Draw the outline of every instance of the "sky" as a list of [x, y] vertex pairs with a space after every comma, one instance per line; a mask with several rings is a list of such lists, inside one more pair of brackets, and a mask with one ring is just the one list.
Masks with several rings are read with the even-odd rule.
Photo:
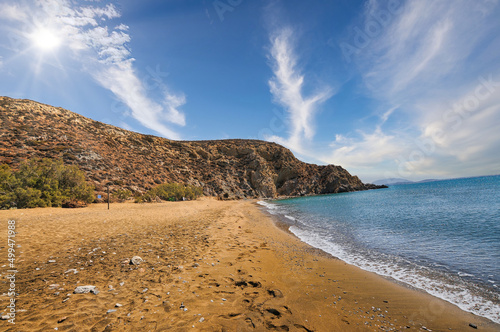
[[179, 140], [199, 140], [236, 138], [265, 140], [283, 144], [304, 162], [340, 165], [366, 182], [387, 178], [403, 178], [415, 180], [500, 174], [500, 8], [499, 0], [420, 0], [416, 1], [294, 0], [79, 0], [0, 0], [0, 95], [33, 100], [67, 109], [93, 119], [134, 131]]

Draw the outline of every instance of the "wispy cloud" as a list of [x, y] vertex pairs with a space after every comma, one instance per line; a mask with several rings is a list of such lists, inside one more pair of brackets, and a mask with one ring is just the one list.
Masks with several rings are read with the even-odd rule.
[[17, 4], [13, 4], [5, 3], [0, 5], [0, 18], [10, 20], [23, 20], [27, 18], [27, 15], [24, 9], [20, 8], [21, 7]]
[[[480, 84], [481, 79], [492, 78], [493, 82], [500, 81], [500, 58], [493, 56], [500, 47], [498, 1], [456, 1], [451, 5], [444, 1], [410, 1], [402, 4], [396, 15], [390, 16], [384, 2], [372, 0], [368, 1], [361, 28], [377, 23], [376, 17], [385, 17], [384, 25], [379, 22], [380, 33], [375, 36], [368, 47], [363, 48], [353, 58], [353, 63], [358, 69], [366, 89], [365, 93], [389, 110], [381, 112], [379, 124], [375, 125], [372, 133], [360, 132], [345, 139], [344, 143], [335, 140], [331, 155], [322, 160], [329, 162], [344, 162], [346, 166], [359, 167], [373, 160], [372, 166], [381, 173], [389, 169], [394, 177], [415, 177], [433, 175], [478, 175], [492, 172], [492, 167], [500, 165], [500, 156], [492, 157], [492, 151], [500, 148], [493, 130], [499, 130], [500, 116], [500, 88], [490, 84], [488, 89]], [[397, 124], [390, 123], [389, 119], [395, 115], [399, 118]], [[484, 98], [475, 97], [475, 93], [479, 88]], [[466, 112], [467, 103], [473, 106], [474, 111]], [[486, 161], [488, 165], [478, 165], [477, 159]]]
[[362, 131], [358, 131], [358, 136], [353, 138], [340, 135], [336, 135], [335, 141], [330, 144], [331, 152], [318, 155], [318, 160], [332, 164], [338, 164], [348, 169], [351, 173], [361, 175], [366, 179], [367, 178], [374, 180], [386, 172], [380, 170], [385, 169], [395, 159], [404, 152], [407, 147], [402, 139], [401, 134], [388, 134], [383, 132], [380, 126], [376, 126], [373, 132], [370, 133]]
[[285, 108], [288, 114], [290, 125], [288, 138], [276, 136], [267, 137], [268, 140], [275, 141], [286, 146], [299, 153], [304, 153], [304, 143], [311, 140], [315, 134], [314, 123], [314, 116], [319, 106], [332, 96], [334, 91], [329, 87], [322, 87], [316, 92], [308, 96], [304, 96], [303, 90], [304, 86], [304, 76], [297, 64], [297, 58], [293, 46], [293, 30], [290, 28], [284, 28], [273, 33], [270, 38], [271, 42], [270, 59], [272, 63], [273, 76], [269, 81], [270, 90], [274, 98], [275, 102]]
[[179, 134], [171, 128], [171, 124], [185, 126], [185, 118], [180, 108], [185, 102], [185, 95], [172, 93], [160, 79], [155, 85], [163, 94], [162, 100], [158, 102], [148, 96], [148, 86], [142, 83], [133, 66], [134, 60], [128, 45], [132, 39], [128, 32], [129, 27], [122, 23], [116, 23], [116, 19], [120, 18], [120, 14], [114, 4], [78, 6], [67, 0], [46, 0], [44, 1], [35, 1], [29, 5], [12, 4], [6, 3], [0, 5], [0, 12], [2, 17], [17, 22], [26, 36], [31, 32], [42, 27], [48, 27], [57, 34], [67, 48], [72, 51], [81, 62], [82, 66], [99, 84], [113, 92], [118, 99], [130, 108], [132, 117], [146, 127], [168, 138], [179, 139]]
[[[478, 2], [458, 1], [452, 6], [445, 2], [426, 0], [422, 1], [411, 1], [404, 4], [399, 15], [395, 17], [376, 40], [357, 57], [357, 63], [360, 67], [364, 80], [374, 96], [383, 99], [396, 99], [400, 102], [404, 102], [409, 98], [426, 94], [430, 88], [442, 86], [443, 81], [447, 81], [457, 73], [457, 66], [463, 65], [467, 61], [470, 54], [476, 50], [477, 46], [484, 38], [488, 28], [481, 22], [484, 18], [482, 14], [475, 10]], [[385, 9], [376, 1], [371, 1], [365, 17], [366, 21], [373, 20], [371, 13]], [[468, 74], [462, 70], [463, 75]]]
[[[500, 130], [500, 76], [495, 77], [491, 75], [486, 77], [481, 76], [470, 85], [469, 89], [455, 99], [446, 100], [445, 106], [442, 101], [432, 100], [425, 104], [425, 109], [440, 110], [434, 114], [429, 112], [418, 123], [421, 133], [418, 140], [428, 142], [428, 149], [432, 148], [430, 159], [441, 160], [447, 160], [447, 165], [452, 169], [451, 173], [459, 173], [466, 175], [470, 173], [477, 174], [489, 174], [493, 165], [495, 172], [500, 174], [500, 158], [497, 153], [500, 149], [500, 142], [497, 137]], [[417, 170], [424, 172], [431, 171], [424, 165], [415, 165]], [[418, 106], [424, 108], [424, 104]]]
[[[177, 112], [176, 107], [183, 104], [183, 99], [179, 102], [167, 100], [161, 105], [147, 98], [142, 84], [135, 74], [132, 67], [131, 63], [123, 63], [120, 67], [116, 66], [111, 66], [100, 72], [93, 74], [97, 81], [102, 85], [114, 93], [116, 97], [125, 103], [131, 110], [131, 115], [145, 126], [171, 139], [180, 139], [179, 135], [163, 123], [166, 121], [183, 125], [184, 121], [179, 121], [178, 118], [172, 111]], [[167, 98], [171, 97], [167, 95]]]
[[342, 165], [359, 169], [363, 167], [372, 167], [373, 164], [379, 163], [394, 155], [402, 152], [402, 148], [398, 141], [398, 137], [394, 135], [390, 135], [383, 133], [379, 126], [371, 133], [359, 132], [361, 140], [357, 141], [348, 138], [341, 135], [337, 135], [335, 141], [330, 145], [335, 149], [333, 154], [329, 158], [336, 161]]

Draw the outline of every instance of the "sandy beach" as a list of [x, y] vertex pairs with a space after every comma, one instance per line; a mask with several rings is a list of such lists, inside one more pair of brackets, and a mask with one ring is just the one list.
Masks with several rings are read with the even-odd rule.
[[[3, 317], [7, 312], [9, 281], [5, 278], [8, 274], [7, 220], [15, 220], [16, 229], [15, 246], [16, 289], [17, 295], [15, 325], [6, 320], [0, 320], [0, 331], [264, 331], [475, 331], [474, 325], [481, 331], [500, 331], [499, 325], [465, 312], [453, 305], [421, 292], [403, 286], [347, 264], [305, 244], [279, 226], [253, 201], [220, 201], [206, 198], [195, 201], [146, 204], [111, 204], [110, 211], [105, 204], [96, 204], [80, 209], [54, 208], [0, 211], [0, 264], [2, 273], [0, 311]], [[96, 286], [97, 293], [74, 294], [76, 287], [87, 285]], [[137, 265], [129, 263], [135, 255], [144, 260]]]

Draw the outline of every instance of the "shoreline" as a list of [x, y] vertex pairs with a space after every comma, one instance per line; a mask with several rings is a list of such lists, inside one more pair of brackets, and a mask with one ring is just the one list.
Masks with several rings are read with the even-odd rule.
[[270, 213], [266, 209], [266, 207], [261, 205], [257, 202], [255, 202], [256, 206], [267, 216], [270, 218], [277, 228], [304, 244], [306, 246], [310, 248], [310, 250], [316, 254], [333, 260], [340, 261], [351, 266], [358, 268], [365, 272], [374, 274], [397, 285], [402, 286], [410, 290], [429, 295], [426, 291], [403, 282], [388, 276], [381, 275], [374, 272], [368, 271], [361, 268], [353, 264], [348, 263], [343, 260], [324, 250], [320, 248], [314, 246], [305, 242], [299, 237], [290, 230], [290, 228], [294, 224], [288, 223], [282, 215], [274, 215]]
[[[500, 324], [493, 322], [489, 318], [477, 315], [461, 308], [457, 305], [445, 299], [436, 296], [429, 293], [425, 290], [396, 279], [390, 276], [380, 275], [375, 272], [369, 271], [350, 263], [348, 263], [328, 252], [320, 248], [314, 246], [304, 241], [290, 230], [293, 225], [292, 220], [287, 218], [283, 215], [270, 213], [267, 206], [260, 204], [256, 201], [255, 203], [258, 208], [275, 223], [276, 227], [306, 246], [311, 248], [311, 254], [325, 257], [332, 260], [341, 262], [353, 268], [358, 269], [365, 273], [373, 275], [376, 277], [408, 290], [408, 291], [417, 293], [421, 296], [428, 297], [435, 299], [437, 302], [442, 301], [446, 306], [450, 306], [463, 313], [480, 319], [485, 321], [485, 327], [487, 326], [491, 327], [495, 331], [500, 331]], [[448, 328], [448, 330], [452, 330], [452, 328]], [[426, 327], [430, 330], [432, 328]], [[474, 323], [468, 323], [474, 325]], [[471, 329], [473, 328], [469, 325]]]
[[[413, 285], [405, 280], [400, 280], [389, 274], [378, 273], [380, 272], [378, 270], [368, 269], [353, 262], [336, 255], [316, 244], [310, 243], [307, 239], [303, 239], [297, 234], [292, 231], [290, 227], [297, 227], [297, 222], [294, 217], [288, 216], [282, 213], [274, 213], [270, 212], [275, 208], [270, 208], [267, 202], [261, 200], [256, 203], [259, 208], [274, 221], [279, 228], [285, 231], [290, 235], [307, 245], [317, 250], [322, 252], [333, 259], [339, 260], [349, 265], [354, 266], [368, 273], [372, 273], [380, 277], [393, 283], [414, 291], [439, 299], [456, 307], [460, 310], [485, 319], [495, 325], [500, 329], [500, 323], [493, 319], [500, 319], [500, 317], [496, 317], [492, 314], [484, 316], [479, 313], [472, 311], [462, 307], [461, 304], [454, 302], [448, 298], [446, 292], [444, 295], [439, 292], [435, 294], [424, 287]], [[493, 301], [490, 305], [495, 305]], [[494, 300], [486, 300], [490, 302]]]
[[[468, 324], [473, 324], [483, 331], [500, 331], [499, 325], [481, 317], [468, 313], [445, 301], [395, 283], [383, 277], [348, 264], [303, 242], [288, 231], [279, 227], [271, 217], [257, 206], [256, 201], [219, 201], [207, 199], [186, 202], [139, 204], [129, 203], [111, 204], [111, 210], [96, 204], [83, 209], [40, 209], [0, 211], [1, 226], [6, 227], [8, 218], [16, 220], [19, 247], [17, 284], [19, 290], [16, 324], [11, 326], [2, 319], [0, 326], [8, 331], [53, 329], [73, 331], [88, 329], [115, 331], [154, 330], [187, 331], [289, 330], [294, 331], [379, 331], [416, 330], [451, 331], [475, 330]], [[73, 294], [75, 286], [96, 285], [99, 294]], [[135, 254], [145, 261], [137, 266], [128, 263]], [[0, 310], [4, 315], [8, 298], [1, 295]], [[5, 248], [6, 236], [0, 239], [0, 246]], [[0, 266], [6, 264], [5, 253], [0, 259]], [[0, 293], [4, 293], [6, 284], [2, 283]], [[4, 277], [6, 271], [4, 266], [1, 272]], [[74, 268], [77, 273], [67, 271]]]

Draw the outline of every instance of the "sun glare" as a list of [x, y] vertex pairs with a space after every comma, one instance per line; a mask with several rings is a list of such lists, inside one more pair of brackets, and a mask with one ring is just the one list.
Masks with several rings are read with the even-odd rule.
[[61, 42], [60, 38], [52, 31], [48, 29], [44, 28], [40, 28], [31, 35], [31, 37], [36, 47], [40, 48], [42, 50], [47, 51], [52, 50], [58, 47]]

